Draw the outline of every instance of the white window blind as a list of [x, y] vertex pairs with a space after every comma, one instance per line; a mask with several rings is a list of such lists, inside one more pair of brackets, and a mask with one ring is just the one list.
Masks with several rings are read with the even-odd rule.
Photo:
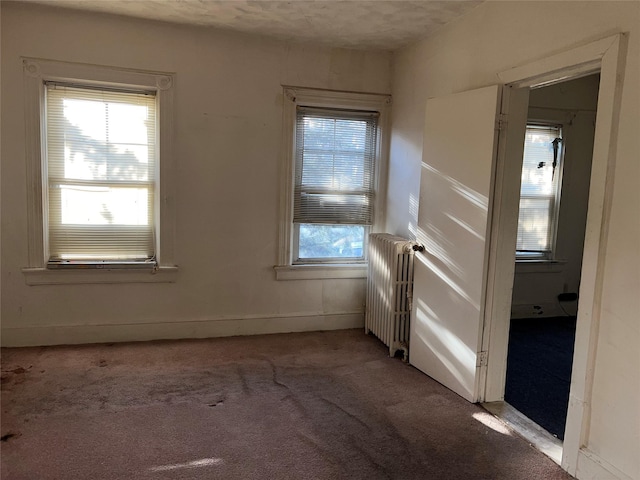
[[518, 256], [547, 257], [551, 254], [556, 227], [559, 202], [562, 152], [561, 140], [562, 134], [560, 127], [548, 125], [527, 125], [523, 161], [518, 229], [516, 250]]
[[153, 92], [133, 92], [65, 85], [51, 82], [46, 84], [46, 124], [48, 197], [47, 212], [49, 261], [75, 260], [84, 261], [148, 261], [155, 257], [154, 199], [156, 187], [156, 99]]
[[298, 107], [296, 125], [296, 144], [294, 202], [294, 223], [307, 224], [318, 224], [369, 225], [373, 224], [374, 188], [374, 165], [376, 153], [378, 112], [361, 112]]

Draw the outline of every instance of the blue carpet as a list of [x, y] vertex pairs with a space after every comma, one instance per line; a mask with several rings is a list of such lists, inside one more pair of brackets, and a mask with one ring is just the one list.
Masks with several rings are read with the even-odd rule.
[[526, 416], [558, 438], [563, 439], [567, 412], [575, 336], [576, 317], [556, 317], [552, 318], [511, 319], [505, 395], [505, 400]]

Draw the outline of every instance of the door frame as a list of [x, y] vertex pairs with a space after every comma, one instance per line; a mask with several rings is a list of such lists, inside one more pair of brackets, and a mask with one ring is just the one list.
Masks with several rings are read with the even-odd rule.
[[507, 159], [517, 151], [522, 155], [523, 135], [529, 89], [552, 84], [599, 72], [600, 78], [591, 175], [580, 290], [580, 304], [578, 312], [570, 394], [562, 461], [562, 467], [575, 476], [580, 455], [590, 456], [587, 447], [589, 434], [591, 397], [598, 339], [604, 266], [613, 190], [613, 175], [616, 157], [618, 125], [626, 54], [627, 34], [618, 33], [497, 74], [504, 85], [502, 111], [507, 124], [500, 132], [496, 170], [487, 275], [487, 283], [482, 348], [489, 353], [486, 370], [481, 376], [481, 400], [485, 402], [503, 401], [504, 397], [511, 301], [514, 276], [519, 190], [513, 184], [514, 180], [519, 187], [519, 177], [514, 178], [514, 168], [510, 168]]

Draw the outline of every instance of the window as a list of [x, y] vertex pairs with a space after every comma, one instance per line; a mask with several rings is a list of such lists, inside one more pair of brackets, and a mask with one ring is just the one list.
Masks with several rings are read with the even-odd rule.
[[552, 259], [556, 233], [559, 207], [562, 171], [562, 130], [560, 126], [550, 125], [527, 125], [526, 131], [521, 182], [521, 190], [516, 250], [516, 258], [520, 260], [534, 259], [547, 260]]
[[176, 268], [173, 264], [173, 215], [171, 157], [172, 75], [42, 60], [24, 59], [26, 98], [27, 160], [29, 188], [29, 266], [23, 270], [28, 284], [145, 282], [174, 281]]
[[373, 206], [375, 198], [373, 183], [377, 130], [377, 112], [363, 112], [297, 107], [296, 126], [296, 152], [294, 206], [294, 263], [364, 261], [366, 239], [373, 220]]
[[156, 179], [156, 98], [154, 92], [131, 92], [90, 88], [80, 88], [54, 82], [46, 82], [46, 161], [48, 174], [45, 222], [48, 226], [48, 262], [50, 266], [99, 261], [114, 262], [155, 262], [154, 226], [155, 210], [154, 194]]
[[383, 183], [379, 174], [385, 159], [381, 154], [385, 140], [383, 133], [389, 97], [384, 95], [357, 94], [285, 87], [285, 160], [283, 185], [280, 265], [276, 267], [277, 279], [363, 277], [366, 273], [366, 256], [368, 235], [381, 221], [380, 193]]

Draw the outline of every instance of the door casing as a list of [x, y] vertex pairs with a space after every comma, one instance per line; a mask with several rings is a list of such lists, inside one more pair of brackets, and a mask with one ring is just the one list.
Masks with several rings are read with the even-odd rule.
[[513, 284], [519, 189], [520, 182], [513, 162], [507, 159], [522, 156], [529, 88], [552, 84], [600, 72], [600, 81], [589, 197], [580, 290], [580, 307], [578, 313], [571, 385], [562, 461], [563, 468], [575, 476], [580, 455], [589, 455], [588, 446], [591, 396], [600, 318], [604, 262], [613, 190], [613, 168], [616, 158], [617, 128], [621, 104], [622, 82], [626, 52], [627, 34], [619, 33], [501, 73], [499, 77], [504, 86], [501, 112], [507, 123], [500, 133], [497, 159], [489, 251], [482, 349], [488, 352], [487, 366], [480, 373], [482, 381], [480, 399], [485, 402], [503, 401], [504, 397], [511, 299]]

